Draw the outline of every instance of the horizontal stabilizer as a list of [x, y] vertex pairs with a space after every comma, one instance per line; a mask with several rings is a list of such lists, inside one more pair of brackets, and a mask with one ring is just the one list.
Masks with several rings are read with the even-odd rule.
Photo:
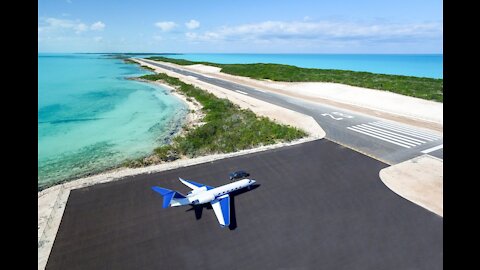
[[175, 191], [163, 188], [156, 186], [152, 187], [152, 189], [163, 196], [163, 208], [168, 208], [172, 199], [175, 198], [179, 199], [183, 198], [187, 198], [183, 195]]
[[159, 193], [163, 196], [171, 192], [175, 192], [174, 191], [167, 189], [156, 186], [152, 187], [153, 190]]

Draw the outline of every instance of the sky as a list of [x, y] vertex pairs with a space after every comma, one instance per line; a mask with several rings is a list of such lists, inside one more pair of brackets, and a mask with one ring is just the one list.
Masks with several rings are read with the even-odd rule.
[[244, 0], [240, 1], [200, 0], [158, 0], [154, 1], [140, 0], [38, 0], [38, 52], [140, 52], [163, 53], [363, 53], [367, 54], [386, 53], [407, 53], [416, 54], [443, 53], [443, 2], [436, 0], [330, 0], [326, 1], [322, 0]]

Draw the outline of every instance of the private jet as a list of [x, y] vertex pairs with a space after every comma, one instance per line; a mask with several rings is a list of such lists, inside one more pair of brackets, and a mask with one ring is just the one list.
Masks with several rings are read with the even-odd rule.
[[241, 180], [218, 187], [214, 187], [179, 178], [182, 183], [192, 189], [187, 195], [184, 195], [179, 192], [156, 186], [152, 187], [152, 189], [162, 195], [163, 199], [163, 208], [174, 207], [186, 205], [198, 205], [210, 203], [222, 228], [230, 225], [230, 198], [229, 193], [245, 188], [250, 189], [252, 185], [256, 183], [256, 180], [246, 179]]

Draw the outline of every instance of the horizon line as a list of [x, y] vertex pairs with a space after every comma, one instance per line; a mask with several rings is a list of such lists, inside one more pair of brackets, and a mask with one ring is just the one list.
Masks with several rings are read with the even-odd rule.
[[245, 52], [214, 52], [216, 53], [208, 52], [183, 52], [179, 53], [169, 52], [61, 52], [37, 51], [37, 53], [60, 53], [83, 54], [109, 54], [107, 53], [114, 54], [168, 54], [172, 55], [193, 54], [269, 54], [273, 55], [278, 54], [315, 54], [338, 55], [443, 55], [443, 51], [442, 53], [312, 53], [314, 52], [309, 53], [289, 52], [277, 53]]

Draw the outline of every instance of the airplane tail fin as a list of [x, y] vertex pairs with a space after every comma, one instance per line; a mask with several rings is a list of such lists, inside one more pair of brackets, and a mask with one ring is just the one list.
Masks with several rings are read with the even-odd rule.
[[163, 199], [163, 208], [168, 208], [173, 198], [180, 199], [186, 198], [185, 196], [178, 192], [164, 188], [158, 187], [159, 186], [155, 186], [151, 189], [162, 195]]

